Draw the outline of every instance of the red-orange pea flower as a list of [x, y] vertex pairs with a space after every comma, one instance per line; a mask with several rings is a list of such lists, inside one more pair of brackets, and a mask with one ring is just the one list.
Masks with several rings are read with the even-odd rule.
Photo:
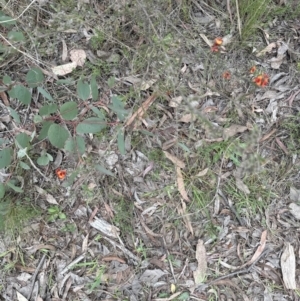
[[227, 80], [229, 80], [231, 76], [230, 72], [226, 71], [223, 73], [223, 78]]
[[211, 51], [214, 52], [218, 52], [219, 51], [219, 47], [216, 45], [214, 45], [211, 47]]
[[256, 70], [256, 66], [252, 66], [249, 71], [252, 75]]
[[218, 46], [222, 45], [223, 41], [224, 40], [220, 37], [216, 37], [218, 38], [215, 38], [214, 43], [214, 45]]
[[67, 174], [66, 170], [61, 170], [63, 169], [58, 168], [55, 172], [57, 176], [60, 180], [64, 180], [66, 176], [66, 172]]
[[269, 81], [269, 78], [267, 74], [263, 73], [264, 74], [261, 74], [257, 76], [253, 79], [254, 83], [258, 86], [264, 87], [268, 85]]

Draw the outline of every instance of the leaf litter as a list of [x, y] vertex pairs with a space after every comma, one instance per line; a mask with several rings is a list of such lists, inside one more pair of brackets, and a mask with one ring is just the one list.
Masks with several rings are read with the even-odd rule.
[[[299, 187], [296, 170], [299, 165], [297, 150], [292, 147], [299, 142], [289, 140], [294, 134], [295, 128], [284, 129], [285, 122], [295, 117], [298, 90], [297, 67], [290, 58], [290, 51], [296, 43], [293, 36], [265, 45], [263, 40], [255, 44], [259, 50], [255, 69], [269, 75], [270, 81], [266, 87], [254, 87], [249, 70], [253, 63], [242, 50], [235, 51], [235, 34], [226, 35], [222, 27], [224, 20], [217, 15], [224, 9], [234, 22], [236, 11], [229, 0], [226, 6], [215, 8], [204, 2], [190, 8], [193, 14], [201, 11], [208, 19], [198, 18], [205, 30], [198, 31], [197, 27], [186, 27], [181, 21], [171, 37], [162, 31], [168, 26], [152, 32], [149, 39], [144, 38], [142, 22], [132, 22], [120, 3], [111, 4], [111, 12], [122, 13], [120, 19], [112, 14], [106, 19], [107, 9], [100, 3], [93, 3], [94, 18], [84, 12], [88, 8], [84, 0], [76, 8], [76, 14], [83, 14], [89, 28], [98, 27], [100, 17], [109, 31], [98, 28], [99, 32], [79, 28], [68, 30], [58, 14], [53, 14], [50, 20], [40, 20], [61, 26], [56, 43], [62, 47], [61, 52], [47, 54], [50, 61], [59, 64], [51, 70], [58, 76], [76, 76], [77, 71], [90, 72], [86, 59], [101, 70], [99, 96], [104, 108], [108, 106], [110, 94], [119, 94], [131, 113], [125, 123], [126, 135], [132, 135], [132, 142], [127, 145], [125, 154], [120, 154], [113, 137], [115, 123], [110, 124], [108, 141], [103, 137], [89, 136], [89, 155], [99, 172], [95, 173], [89, 171], [88, 160], [78, 163], [67, 154], [58, 153], [57, 160], [49, 169], [65, 164], [68, 171], [86, 168], [87, 172], [76, 174], [76, 193], [53, 180], [53, 187], [47, 186], [36, 177], [34, 181], [36, 197], [46, 201], [43, 206], [56, 205], [71, 218], [67, 220], [56, 220], [53, 224], [40, 223], [40, 232], [30, 232], [27, 243], [18, 238], [27, 266], [17, 264], [6, 283], [17, 283], [17, 276], [29, 266], [34, 267], [41, 282], [48, 286], [47, 275], [52, 270], [53, 285], [45, 291], [41, 290], [37, 300], [63, 299], [68, 300], [109, 300], [118, 293], [131, 300], [180, 300], [216, 298], [249, 300], [255, 298], [269, 300], [268, 286], [270, 282], [278, 299], [293, 300], [293, 292], [297, 286], [298, 273], [295, 255], [298, 251], [297, 234]], [[151, 24], [157, 8], [151, 6], [151, 14], [145, 14], [149, 8], [145, 2], [140, 15]], [[276, 35], [284, 27], [287, 36], [291, 31], [290, 24], [279, 23], [272, 31]], [[38, 267], [44, 249], [50, 254], [41, 272]], [[145, 66], [133, 66], [141, 61], [138, 53], [147, 47]], [[14, 300], [17, 291], [8, 285], [5, 290], [10, 300]], [[189, 56], [189, 62], [178, 62], [174, 54]], [[226, 87], [222, 86], [223, 74], [231, 70]], [[222, 43], [215, 45], [218, 51], [212, 53], [210, 48], [216, 44], [216, 37], [222, 37]], [[12, 102], [4, 93], [1, 97], [5, 106]], [[24, 277], [21, 282], [31, 288], [31, 279]], [[5, 132], [12, 121], [5, 118], [3, 122]], [[265, 218], [271, 230], [267, 233], [263, 227]], [[242, 226], [237, 219], [233, 208], [241, 216]], [[257, 140], [251, 141], [254, 130], [258, 132]], [[117, 36], [111, 34], [116, 27], [121, 29]], [[9, 264], [9, 257], [3, 257], [3, 264]], [[72, 8], [62, 12], [67, 18]], [[218, 191], [222, 191], [227, 201], [219, 196]], [[69, 56], [73, 63], [66, 63], [69, 48]], [[28, 270], [27, 276], [33, 276], [34, 270]], [[243, 151], [234, 147], [237, 143], [242, 146]], [[289, 291], [283, 293], [282, 282]], [[170, 9], [165, 6], [166, 18]], [[49, 83], [57, 79], [49, 76]], [[24, 297], [29, 296], [29, 291], [24, 291]], [[129, 25], [123, 33], [123, 24]], [[114, 62], [118, 54], [122, 59]], [[184, 33], [177, 36], [179, 28]], [[96, 269], [88, 268], [95, 263]], [[110, 68], [108, 77], [105, 68]], [[24, 262], [20, 257], [15, 262]]]

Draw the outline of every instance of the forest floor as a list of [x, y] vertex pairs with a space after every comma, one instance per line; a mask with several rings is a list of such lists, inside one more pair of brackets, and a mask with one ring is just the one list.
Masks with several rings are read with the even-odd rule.
[[[226, 1], [216, 0], [146, 1], [79, 0], [18, 2], [1, 0], [0, 22], [9, 17], [17, 18], [11, 27], [1, 25], [0, 156], [0, 300], [76, 301], [109, 300], [245, 300], [281, 301], [300, 300], [300, 245], [299, 241], [300, 205], [299, 147], [300, 143], [300, 4], [296, 1], [249, 0]], [[67, 144], [61, 143], [58, 132], [45, 131], [45, 121], [51, 122], [53, 128], [77, 134], [75, 141], [77, 153]], [[27, 73], [35, 67], [42, 71], [43, 82], [38, 86], [31, 83]], [[83, 120], [93, 120], [105, 116], [106, 127], [98, 130]], [[27, 88], [32, 98], [28, 101], [14, 89], [17, 83]], [[26, 147], [22, 148], [24, 134], [29, 136]], [[13, 155], [6, 157], [8, 148]]]

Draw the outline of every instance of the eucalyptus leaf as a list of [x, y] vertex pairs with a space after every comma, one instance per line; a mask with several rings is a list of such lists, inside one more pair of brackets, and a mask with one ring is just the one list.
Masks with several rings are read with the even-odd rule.
[[76, 130], [76, 131], [78, 134], [95, 133], [99, 132], [105, 128], [106, 126], [106, 122], [102, 119], [100, 118], [92, 117], [86, 119], [77, 125]]
[[40, 93], [47, 99], [51, 101], [55, 101], [54, 100], [51, 95], [50, 95], [48, 91], [47, 91], [41, 87], [39, 87], [37, 88], [39, 93]]
[[117, 142], [119, 150], [122, 155], [125, 155], [126, 154], [125, 145], [124, 131], [121, 127], [118, 132], [117, 138]]
[[5, 193], [5, 185], [2, 183], [0, 183], [0, 199], [2, 199], [4, 197]]
[[99, 96], [98, 86], [94, 75], [91, 80], [90, 84], [92, 95], [92, 99], [95, 101], [97, 101]]
[[0, 151], [0, 169], [3, 168], [8, 167], [10, 165], [12, 158], [12, 149], [10, 148], [5, 148]]
[[98, 171], [102, 173], [110, 176], [115, 177], [115, 175], [113, 173], [102, 166], [100, 165], [96, 165], [95, 167]]
[[19, 187], [14, 185], [12, 182], [13, 181], [8, 181], [6, 184], [15, 191], [19, 193], [22, 193], [23, 191], [23, 189]]
[[21, 123], [19, 115], [15, 110], [10, 107], [8, 107], [8, 108], [10, 112], [10, 114], [14, 119], [17, 124], [20, 124]]
[[89, 98], [90, 94], [90, 85], [88, 83], [84, 82], [81, 80], [79, 80], [77, 84], [77, 91], [79, 98], [83, 100], [87, 100]]

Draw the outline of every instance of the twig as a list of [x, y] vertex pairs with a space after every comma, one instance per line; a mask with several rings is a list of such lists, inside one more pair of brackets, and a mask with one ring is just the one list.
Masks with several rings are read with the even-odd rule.
[[34, 286], [36, 279], [37, 276], [43, 264], [46, 257], [47, 253], [44, 253], [43, 256], [40, 261], [33, 276], [32, 277], [31, 284], [31, 288], [28, 296], [27, 299], [30, 300], [34, 287]]
[[30, 162], [33, 167], [45, 180], [45, 181], [49, 181], [51, 180], [47, 178], [39, 169], [34, 163], [28, 155], [26, 152], [25, 154], [27, 158]]
[[261, 258], [266, 256], [269, 253], [270, 249], [268, 248], [266, 248], [254, 262], [249, 265], [249, 266], [242, 269], [239, 269], [233, 272], [223, 276], [221, 276], [213, 280], [212, 280], [206, 284], [198, 285], [200, 286], [196, 287], [196, 290], [202, 290], [213, 284], [215, 284], [220, 281], [224, 279], [229, 278], [234, 276], [243, 274], [248, 273]]
[[141, 260], [130, 251], [120, 244], [119, 244], [116, 242], [105, 236], [103, 236], [103, 238], [110, 242], [113, 246], [118, 248], [126, 255], [133, 260], [134, 264], [137, 265], [139, 264]]

